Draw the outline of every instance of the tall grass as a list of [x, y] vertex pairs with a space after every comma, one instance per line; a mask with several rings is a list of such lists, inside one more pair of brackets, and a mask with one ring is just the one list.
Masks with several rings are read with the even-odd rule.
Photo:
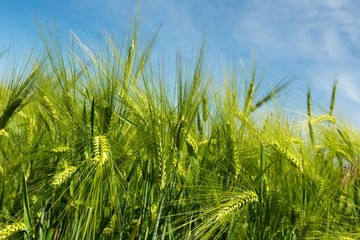
[[254, 62], [250, 69], [244, 65], [224, 73], [222, 88], [214, 89], [211, 74], [205, 64], [205, 49], [201, 48], [192, 68], [184, 64], [184, 56], [178, 55], [175, 91], [166, 87], [169, 80], [161, 68], [151, 61], [150, 54], [155, 42], [155, 37], [142, 46], [135, 25], [128, 40], [119, 44], [111, 35], [105, 35], [105, 45], [89, 48], [73, 33], [69, 45], [64, 45], [53, 35], [39, 31], [45, 48], [40, 55], [34, 53], [31, 66], [7, 76], [2, 83], [0, 93], [0, 239], [246, 239], [356, 239], [360, 237], [359, 156], [360, 145], [358, 132], [337, 120], [334, 114], [336, 87], [335, 82], [328, 114], [315, 116], [312, 110], [311, 91], [309, 86], [307, 101], [307, 122], [300, 119], [291, 120], [282, 109], [274, 107], [268, 113], [260, 109], [283, 93], [292, 80], [285, 79], [264, 93], [264, 84]]

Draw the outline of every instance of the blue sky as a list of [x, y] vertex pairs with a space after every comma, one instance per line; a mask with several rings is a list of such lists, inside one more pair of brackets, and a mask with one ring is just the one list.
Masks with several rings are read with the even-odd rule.
[[[207, 61], [216, 74], [220, 70], [222, 63], [229, 66], [233, 63], [237, 63], [242, 59], [248, 63], [252, 51], [256, 54], [260, 69], [266, 69], [265, 84], [272, 85], [285, 76], [295, 76], [296, 80], [289, 89], [286, 99], [289, 103], [286, 107], [299, 106], [304, 110], [306, 103], [306, 89], [308, 82], [312, 86], [315, 103], [324, 108], [329, 104], [332, 85], [336, 75], [338, 79], [339, 88], [336, 107], [343, 117], [356, 122], [360, 122], [360, 19], [358, 15], [360, 8], [360, 1], [354, 0], [301, 0], [217, 0], [176, 0], [141, 0], [140, 31], [146, 37], [150, 37], [162, 23], [153, 55], [164, 55], [172, 63], [178, 50], [191, 54], [199, 48], [205, 35], [206, 43]], [[0, 0], [0, 52], [8, 48], [10, 43], [12, 52], [23, 53], [30, 49], [37, 38], [37, 32], [34, 17], [38, 18], [41, 23], [51, 25], [55, 22], [59, 32], [66, 35], [70, 29], [76, 32], [87, 32], [97, 37], [100, 29], [112, 32], [124, 33], [135, 13], [138, 1], [126, 0], [65, 0], [61, 1], [49, 0], [14, 0], [10, 1]], [[0, 62], [0, 66], [4, 64], [4, 57]]]

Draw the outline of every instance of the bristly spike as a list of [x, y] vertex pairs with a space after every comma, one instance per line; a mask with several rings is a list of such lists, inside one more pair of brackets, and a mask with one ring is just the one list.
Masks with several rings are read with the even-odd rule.
[[337, 77], [334, 82], [332, 93], [331, 101], [330, 105], [329, 114], [331, 117], [333, 114], [334, 109], [335, 105], [336, 98], [337, 86]]
[[209, 110], [208, 109], [208, 101], [207, 97], [204, 97], [202, 100], [202, 108], [203, 120], [205, 123], [208, 119]]
[[309, 84], [308, 83], [307, 92], [307, 114], [310, 119], [312, 115], [312, 104], [311, 93], [311, 89]]

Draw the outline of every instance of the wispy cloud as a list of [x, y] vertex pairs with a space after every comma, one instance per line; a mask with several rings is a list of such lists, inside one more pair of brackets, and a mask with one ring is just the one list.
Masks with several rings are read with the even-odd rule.
[[[321, 95], [324, 90], [330, 92], [335, 74], [339, 79], [339, 94], [345, 96], [340, 99], [344, 101], [350, 101], [356, 104], [360, 104], [360, 71], [358, 67], [360, 63], [359, 55], [360, 51], [360, 20], [355, 7], [360, 5], [353, 1], [290, 1], [280, 0], [278, 1], [254, 1], [248, 5], [247, 10], [242, 12], [237, 19], [237, 26], [234, 30], [235, 38], [239, 45], [245, 45], [251, 47], [261, 56], [265, 56], [266, 60], [272, 63], [272, 68], [282, 68], [290, 74], [294, 74], [303, 80], [311, 82]], [[275, 62], [281, 62], [280, 66]]]

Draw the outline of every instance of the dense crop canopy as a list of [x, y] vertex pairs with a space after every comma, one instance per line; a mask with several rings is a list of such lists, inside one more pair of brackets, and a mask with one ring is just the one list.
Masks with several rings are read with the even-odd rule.
[[360, 236], [359, 155], [360, 135], [345, 124], [339, 123], [334, 115], [336, 83], [329, 111], [323, 115], [313, 114], [310, 86], [308, 92], [306, 120], [289, 120], [287, 113], [272, 105], [270, 112], [262, 108], [285, 90], [290, 81], [285, 80], [266, 91], [254, 63], [248, 74], [246, 67], [224, 74], [222, 87], [214, 89], [211, 75], [204, 63], [204, 49], [201, 48], [193, 67], [186, 68], [182, 58], [178, 56], [175, 90], [167, 89], [168, 79], [161, 69], [151, 62], [150, 54], [155, 38], [144, 46], [140, 46], [136, 26], [123, 46], [109, 36], [105, 36], [106, 45], [96, 50], [86, 46], [75, 34], [71, 34], [71, 43], [65, 47], [52, 35], [40, 34], [44, 44], [43, 56], [34, 54], [25, 70], [8, 75], [1, 83], [0, 92], [0, 238], [27, 239], [305, 239], [337, 239], [341, 237], [357, 240]]

